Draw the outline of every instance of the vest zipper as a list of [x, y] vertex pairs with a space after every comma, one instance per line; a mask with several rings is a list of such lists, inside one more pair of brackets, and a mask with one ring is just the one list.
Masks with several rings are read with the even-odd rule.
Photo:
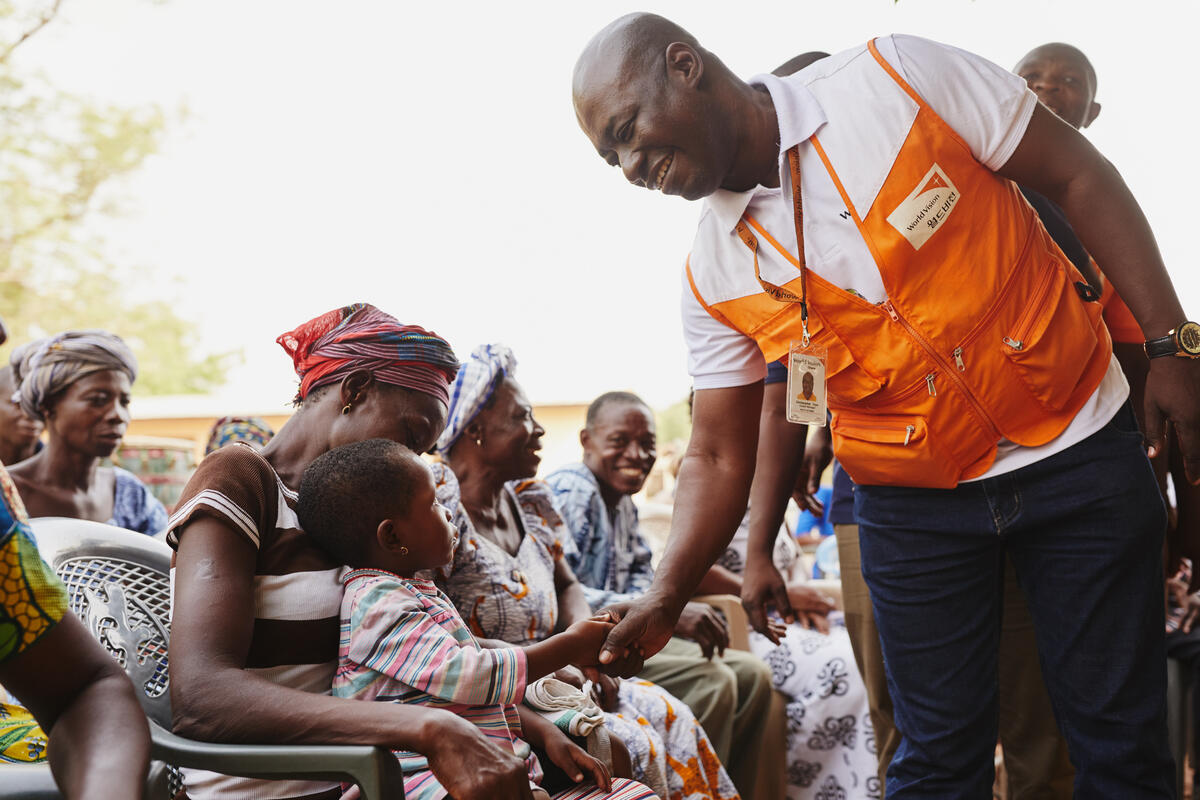
[[926, 375], [926, 382], [928, 390], [929, 396], [936, 396], [937, 394], [936, 388], [934, 382], [935, 373], [930, 373]]
[[905, 427], [905, 437], [903, 445], [907, 447], [911, 440], [912, 435], [915, 431], [915, 425], [910, 424]]
[[[962, 351], [983, 333], [1000, 310], [1003, 304], [998, 300], [991, 305], [966, 336], [959, 344], [958, 350]], [[1006, 298], [1012, 290], [1013, 285], [1021, 273], [1020, 269], [1014, 268], [994, 296], [999, 299]], [[1034, 236], [1031, 230], [1015, 263], [1024, 263], [1034, 241]], [[965, 364], [960, 365], [960, 371], [965, 372]]]
[[[881, 304], [884, 309], [893, 321], [901, 324], [909, 334], [943, 370], [957, 385], [972, 408], [978, 416], [999, 439], [1000, 432], [982, 407], [974, 397], [963, 380], [937, 352], [927, 340], [906, 320], [900, 316], [889, 298]], [[932, 380], [930, 384], [932, 389]]]
[[954, 349], [953, 354], [952, 354], [957, 367], [960, 372], [965, 372], [965, 364], [962, 357], [963, 348], [961, 346]]
[[1025, 344], [1024, 340], [1032, 328], [1034, 320], [1044, 304], [1046, 296], [1052, 283], [1056, 262], [1051, 262], [1050, 267], [1046, 269], [1030, 301], [1017, 324], [1015, 325], [1011, 336], [1002, 337], [1003, 343], [1013, 349], [1018, 351], [1022, 350]]

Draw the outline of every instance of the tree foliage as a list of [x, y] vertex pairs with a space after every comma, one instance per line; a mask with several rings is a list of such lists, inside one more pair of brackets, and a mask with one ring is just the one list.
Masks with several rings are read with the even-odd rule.
[[220, 384], [234, 354], [196, 356], [196, 325], [180, 317], [167, 300], [139, 298], [134, 289], [147, 273], [112, 262], [103, 239], [86, 222], [94, 216], [115, 214], [119, 209], [117, 189], [120, 179], [136, 170], [161, 144], [168, 119], [158, 105], [129, 107], [98, 103], [55, 87], [44, 75], [23, 71], [14, 66], [14, 55], [56, 18], [63, 0], [20, 3], [0, 0], [0, 310], [14, 344], [69, 328], [102, 327], [126, 338], [140, 360], [141, 373], [136, 389], [139, 394], [201, 392]]

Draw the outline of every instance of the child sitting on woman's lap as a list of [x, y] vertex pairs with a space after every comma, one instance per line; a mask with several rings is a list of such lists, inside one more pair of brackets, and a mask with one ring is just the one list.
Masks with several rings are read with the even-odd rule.
[[[299, 495], [298, 513], [302, 529], [331, 554], [353, 568], [343, 579], [338, 669], [332, 686], [335, 697], [409, 703], [450, 710], [477, 725], [486, 736], [502, 740], [527, 764], [534, 798], [547, 799], [538, 758], [522, 737], [522, 725], [515, 705], [522, 700], [527, 682], [569, 665], [593, 666], [611, 624], [597, 619], [579, 621], [564, 632], [526, 647], [480, 648], [451, 601], [431, 582], [413, 575], [451, 562], [458, 537], [448, 511], [437, 503], [433, 478], [428, 466], [407, 447], [387, 440], [375, 439], [335, 448], [315, 460], [304, 473]], [[595, 785], [556, 794], [556, 799], [611, 798], [627, 799], [653, 797], [643, 786], [627, 781], [612, 781], [606, 765], [586, 753], [550, 724], [525, 731], [532, 743], [553, 754], [555, 763], [579, 784], [587, 773]], [[405, 775], [405, 793], [410, 800], [436, 800], [447, 795], [419, 752], [395, 751]], [[538, 741], [557, 736], [566, 741]]]

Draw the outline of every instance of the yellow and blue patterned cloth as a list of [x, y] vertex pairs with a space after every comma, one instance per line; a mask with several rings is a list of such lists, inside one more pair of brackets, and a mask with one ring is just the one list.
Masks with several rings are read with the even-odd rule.
[[[46, 634], [67, 612], [67, 592], [61, 581], [39, 555], [23, 504], [7, 471], [0, 464], [0, 664], [18, 656]], [[27, 763], [45, 761], [46, 736], [29, 713], [21, 706], [0, 702], [0, 763]], [[0, 690], [0, 700], [7, 696]]]

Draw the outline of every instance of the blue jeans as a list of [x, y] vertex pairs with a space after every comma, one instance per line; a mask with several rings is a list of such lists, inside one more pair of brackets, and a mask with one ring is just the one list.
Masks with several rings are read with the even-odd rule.
[[870, 589], [897, 725], [904, 737], [886, 775], [888, 800], [912, 798], [990, 798], [997, 727], [997, 668], [1003, 551], [1009, 551], [1033, 619], [1041, 664], [1055, 713], [1076, 769], [1075, 798], [1174, 798], [1174, 779], [1166, 735], [1162, 544], [1166, 521], [1164, 507], [1128, 403], [1103, 429], [1067, 450], [1010, 473], [944, 490], [862, 485], [855, 491], [863, 574]]

